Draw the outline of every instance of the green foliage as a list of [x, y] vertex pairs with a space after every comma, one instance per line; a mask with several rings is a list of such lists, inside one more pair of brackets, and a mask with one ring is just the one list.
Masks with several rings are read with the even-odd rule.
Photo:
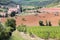
[[18, 31], [26, 33], [27, 32], [27, 28], [26, 25], [22, 25], [24, 24], [21, 25], [17, 27]]
[[[45, 39], [52, 38], [54, 39], [55, 38], [59, 39], [60, 37], [60, 27], [56, 27], [44, 26], [41, 27], [41, 26], [37, 27], [27, 27], [27, 33], [31, 34], [30, 35], [34, 34], [41, 38]], [[19, 32], [21, 28], [19, 28], [18, 30]]]
[[50, 22], [46, 21], [46, 26], [52, 26], [51, 22], [49, 21]]
[[5, 17], [8, 17], [8, 14], [6, 12]]
[[11, 27], [12, 28], [11, 31], [17, 30], [16, 29], [16, 23], [15, 19], [7, 19], [7, 20], [5, 24], [7, 27]]
[[50, 32], [50, 33], [49, 37], [54, 39], [55, 38], [56, 38], [55, 34], [56, 36], [56, 32]]
[[0, 23], [0, 33], [2, 31], [4, 27], [3, 26], [1, 22]]
[[22, 11], [22, 6], [20, 6], [20, 10], [22, 13], [23, 9]]
[[39, 25], [42, 26], [44, 26], [43, 21], [39, 21]]
[[0, 10], [0, 12], [3, 12], [3, 10]]
[[30, 33], [29, 31], [30, 37], [32, 35], [31, 31]]
[[49, 26], [48, 21], [46, 21], [46, 26]]
[[11, 31], [16, 29], [16, 27], [15, 20], [13, 19], [8, 19], [6, 23], [6, 25], [5, 25], [0, 22], [0, 40], [9, 40], [12, 35], [12, 32], [14, 31]]
[[22, 18], [23, 21], [26, 21], [25, 18]]
[[10, 16], [13, 17], [17, 14], [16, 13], [14, 10], [13, 12], [11, 12]]
[[8, 29], [12, 29], [11, 28], [7, 28], [9, 27], [5, 28], [1, 33], [1, 35], [0, 39], [3, 40], [9, 40], [10, 36], [11, 38], [12, 32]]
[[49, 20], [49, 26], [52, 26], [51, 22]]
[[60, 19], [58, 23], [59, 25], [60, 27]]
[[0, 40], [9, 40], [9, 39], [11, 36], [12, 35], [11, 28], [9, 27], [4, 26], [1, 22], [0, 24]]

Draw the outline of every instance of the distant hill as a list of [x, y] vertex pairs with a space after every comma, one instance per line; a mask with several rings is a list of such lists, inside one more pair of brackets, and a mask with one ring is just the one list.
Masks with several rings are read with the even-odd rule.
[[44, 7], [49, 6], [47, 7], [52, 6], [53, 6], [59, 3], [60, 1], [60, 0], [12, 0], [18, 3], [19, 4], [20, 4], [28, 6], [37, 6]]
[[54, 0], [53, 2], [46, 6], [46, 7], [50, 8], [48, 7], [58, 7], [59, 4], [60, 6], [60, 0]]
[[24, 5], [27, 6], [35, 6], [46, 7], [51, 7], [56, 5], [59, 4], [60, 0], [1, 0], [0, 2], [3, 1], [3, 2], [12, 1], [17, 2], [15, 3], [20, 4], [24, 6]]
[[52, 1], [46, 0], [19, 0], [17, 1], [13, 0], [19, 4], [30, 6], [45, 6], [51, 3], [52, 3]]

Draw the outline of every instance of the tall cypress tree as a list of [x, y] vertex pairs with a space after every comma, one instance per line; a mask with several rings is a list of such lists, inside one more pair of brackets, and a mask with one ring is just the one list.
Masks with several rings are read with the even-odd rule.
[[60, 27], [60, 19], [58, 23], [59, 25]]
[[52, 26], [51, 22], [49, 20], [49, 26]]
[[49, 26], [47, 19], [46, 21], [46, 26]]

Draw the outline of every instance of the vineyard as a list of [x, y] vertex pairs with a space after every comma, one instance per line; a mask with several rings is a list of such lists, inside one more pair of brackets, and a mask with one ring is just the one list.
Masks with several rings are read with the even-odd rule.
[[[33, 34], [43, 39], [47, 39], [49, 38], [56, 39], [54, 38], [59, 39], [60, 39], [60, 27], [56, 27], [46, 26], [40, 26], [42, 27], [38, 26], [40, 27], [26, 27], [27, 30], [25, 31], [29, 34]], [[21, 27], [16, 28], [20, 31], [23, 29], [20, 29]], [[23, 27], [22, 26], [22, 28], [23, 28]]]

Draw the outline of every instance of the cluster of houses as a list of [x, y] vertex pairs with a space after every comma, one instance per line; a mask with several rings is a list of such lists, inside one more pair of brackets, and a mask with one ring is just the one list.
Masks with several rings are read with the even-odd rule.
[[15, 3], [16, 2], [9, 2], [5, 4], [4, 3], [0, 3], [0, 16], [6, 16], [6, 14], [10, 15], [12, 11], [13, 12], [14, 11], [18, 13], [21, 13], [20, 9], [20, 5]]
[[[6, 16], [6, 14], [10, 15], [13, 11], [17, 13], [18, 14], [22, 13], [21, 12], [21, 5], [18, 4], [14, 2], [10, 1], [11, 2], [4, 3], [0, 3], [0, 16]], [[38, 13], [43, 12], [43, 13], [47, 12], [51, 13], [49, 12], [54, 13], [60, 13], [60, 8], [40, 8], [42, 9], [38, 9], [37, 13], [38, 11]], [[32, 13], [36, 13], [36, 10], [26, 10], [26, 12], [30, 13], [34, 12]]]

